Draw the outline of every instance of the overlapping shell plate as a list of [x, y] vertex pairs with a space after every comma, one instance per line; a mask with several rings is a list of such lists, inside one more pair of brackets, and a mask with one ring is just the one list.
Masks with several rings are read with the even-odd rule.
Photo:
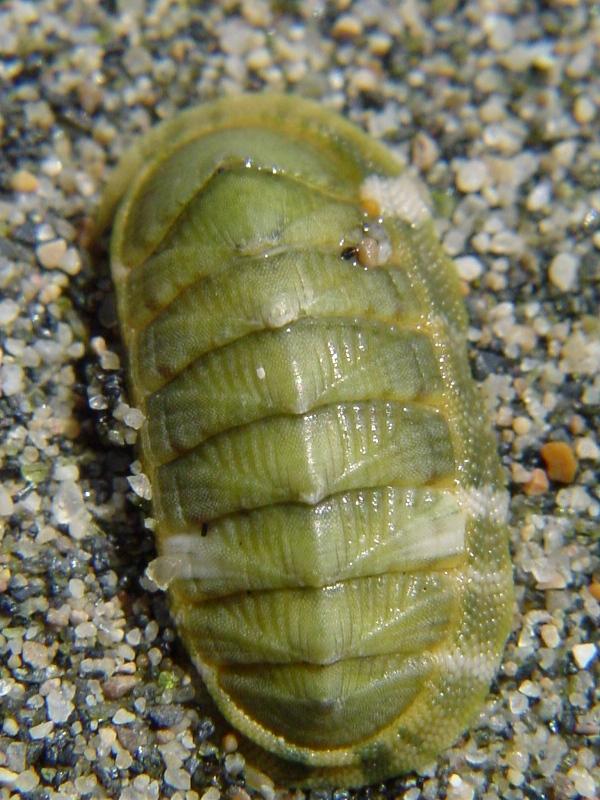
[[169, 589], [172, 612], [179, 631], [212, 696], [231, 723], [267, 751], [290, 761], [289, 782], [305, 785], [358, 785], [424, 765], [458, 736], [479, 709], [499, 662], [512, 615], [512, 581], [506, 534], [506, 497], [495, 447], [466, 358], [466, 316], [454, 270], [436, 240], [425, 197], [388, 152], [350, 124], [311, 103], [291, 97], [243, 95], [188, 111], [146, 135], [123, 162], [106, 194], [102, 225], [118, 207], [110, 251], [133, 397], [146, 416], [141, 455], [153, 488], [159, 557], [150, 567], [154, 580]]

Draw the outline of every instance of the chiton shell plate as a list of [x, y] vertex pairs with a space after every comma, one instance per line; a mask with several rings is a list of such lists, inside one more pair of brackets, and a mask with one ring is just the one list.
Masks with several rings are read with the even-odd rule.
[[466, 360], [466, 317], [459, 280], [436, 238], [426, 195], [388, 150], [345, 120], [314, 103], [290, 96], [254, 95], [223, 99], [185, 112], [149, 132], [127, 153], [108, 187], [100, 214], [100, 228], [114, 218], [111, 261], [133, 400], [148, 418], [141, 432], [141, 458], [152, 487], [158, 556], [148, 571], [168, 592], [176, 626], [212, 697], [231, 724], [269, 753], [289, 761], [289, 782], [307, 786], [359, 785], [423, 766], [457, 738], [480, 709], [499, 663], [512, 616], [512, 576], [507, 543], [507, 499], [495, 444]]

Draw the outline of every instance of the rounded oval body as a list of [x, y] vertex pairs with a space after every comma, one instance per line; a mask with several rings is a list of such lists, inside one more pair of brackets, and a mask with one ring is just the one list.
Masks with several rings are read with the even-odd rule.
[[423, 766], [457, 738], [480, 709], [499, 663], [512, 616], [512, 577], [506, 530], [507, 497], [494, 441], [466, 360], [466, 318], [458, 277], [436, 239], [426, 197], [388, 151], [345, 120], [311, 102], [290, 96], [252, 95], [225, 99], [187, 111], [146, 134], [124, 159], [106, 193], [100, 224], [105, 226], [117, 210], [110, 249], [133, 400], [148, 418], [141, 432], [141, 459], [152, 486], [158, 557], [148, 569], [157, 583], [169, 590], [171, 610], [180, 635], [219, 709], [237, 729], [270, 753], [289, 761], [289, 783], [306, 786], [360, 785]]

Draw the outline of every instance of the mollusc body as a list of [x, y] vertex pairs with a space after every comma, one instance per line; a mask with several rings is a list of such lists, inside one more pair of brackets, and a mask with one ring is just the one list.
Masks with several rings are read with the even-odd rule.
[[345, 120], [311, 102], [288, 96], [248, 95], [216, 101], [185, 112], [146, 134], [123, 160], [106, 192], [100, 224], [105, 227], [115, 213], [111, 259], [132, 398], [148, 419], [141, 431], [141, 457], [152, 486], [158, 557], [149, 569], [154, 581], [168, 589], [175, 625], [213, 698], [231, 724], [265, 750], [290, 762], [289, 783], [306, 786], [360, 785], [423, 766], [457, 738], [480, 709], [499, 663], [512, 616], [512, 576], [507, 544], [507, 500], [495, 444], [466, 360], [466, 315], [455, 270], [436, 239], [426, 197], [388, 150]]

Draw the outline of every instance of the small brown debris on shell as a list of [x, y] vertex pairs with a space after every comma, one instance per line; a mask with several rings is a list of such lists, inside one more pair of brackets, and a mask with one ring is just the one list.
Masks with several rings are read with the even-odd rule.
[[357, 248], [357, 254], [359, 263], [366, 267], [376, 267], [380, 265], [380, 247], [379, 243], [376, 239], [367, 236], [361, 240]]
[[371, 197], [367, 196], [360, 197], [360, 203], [362, 211], [369, 217], [374, 217], [378, 218], [381, 214], [381, 210], [379, 205], [375, 199]]

